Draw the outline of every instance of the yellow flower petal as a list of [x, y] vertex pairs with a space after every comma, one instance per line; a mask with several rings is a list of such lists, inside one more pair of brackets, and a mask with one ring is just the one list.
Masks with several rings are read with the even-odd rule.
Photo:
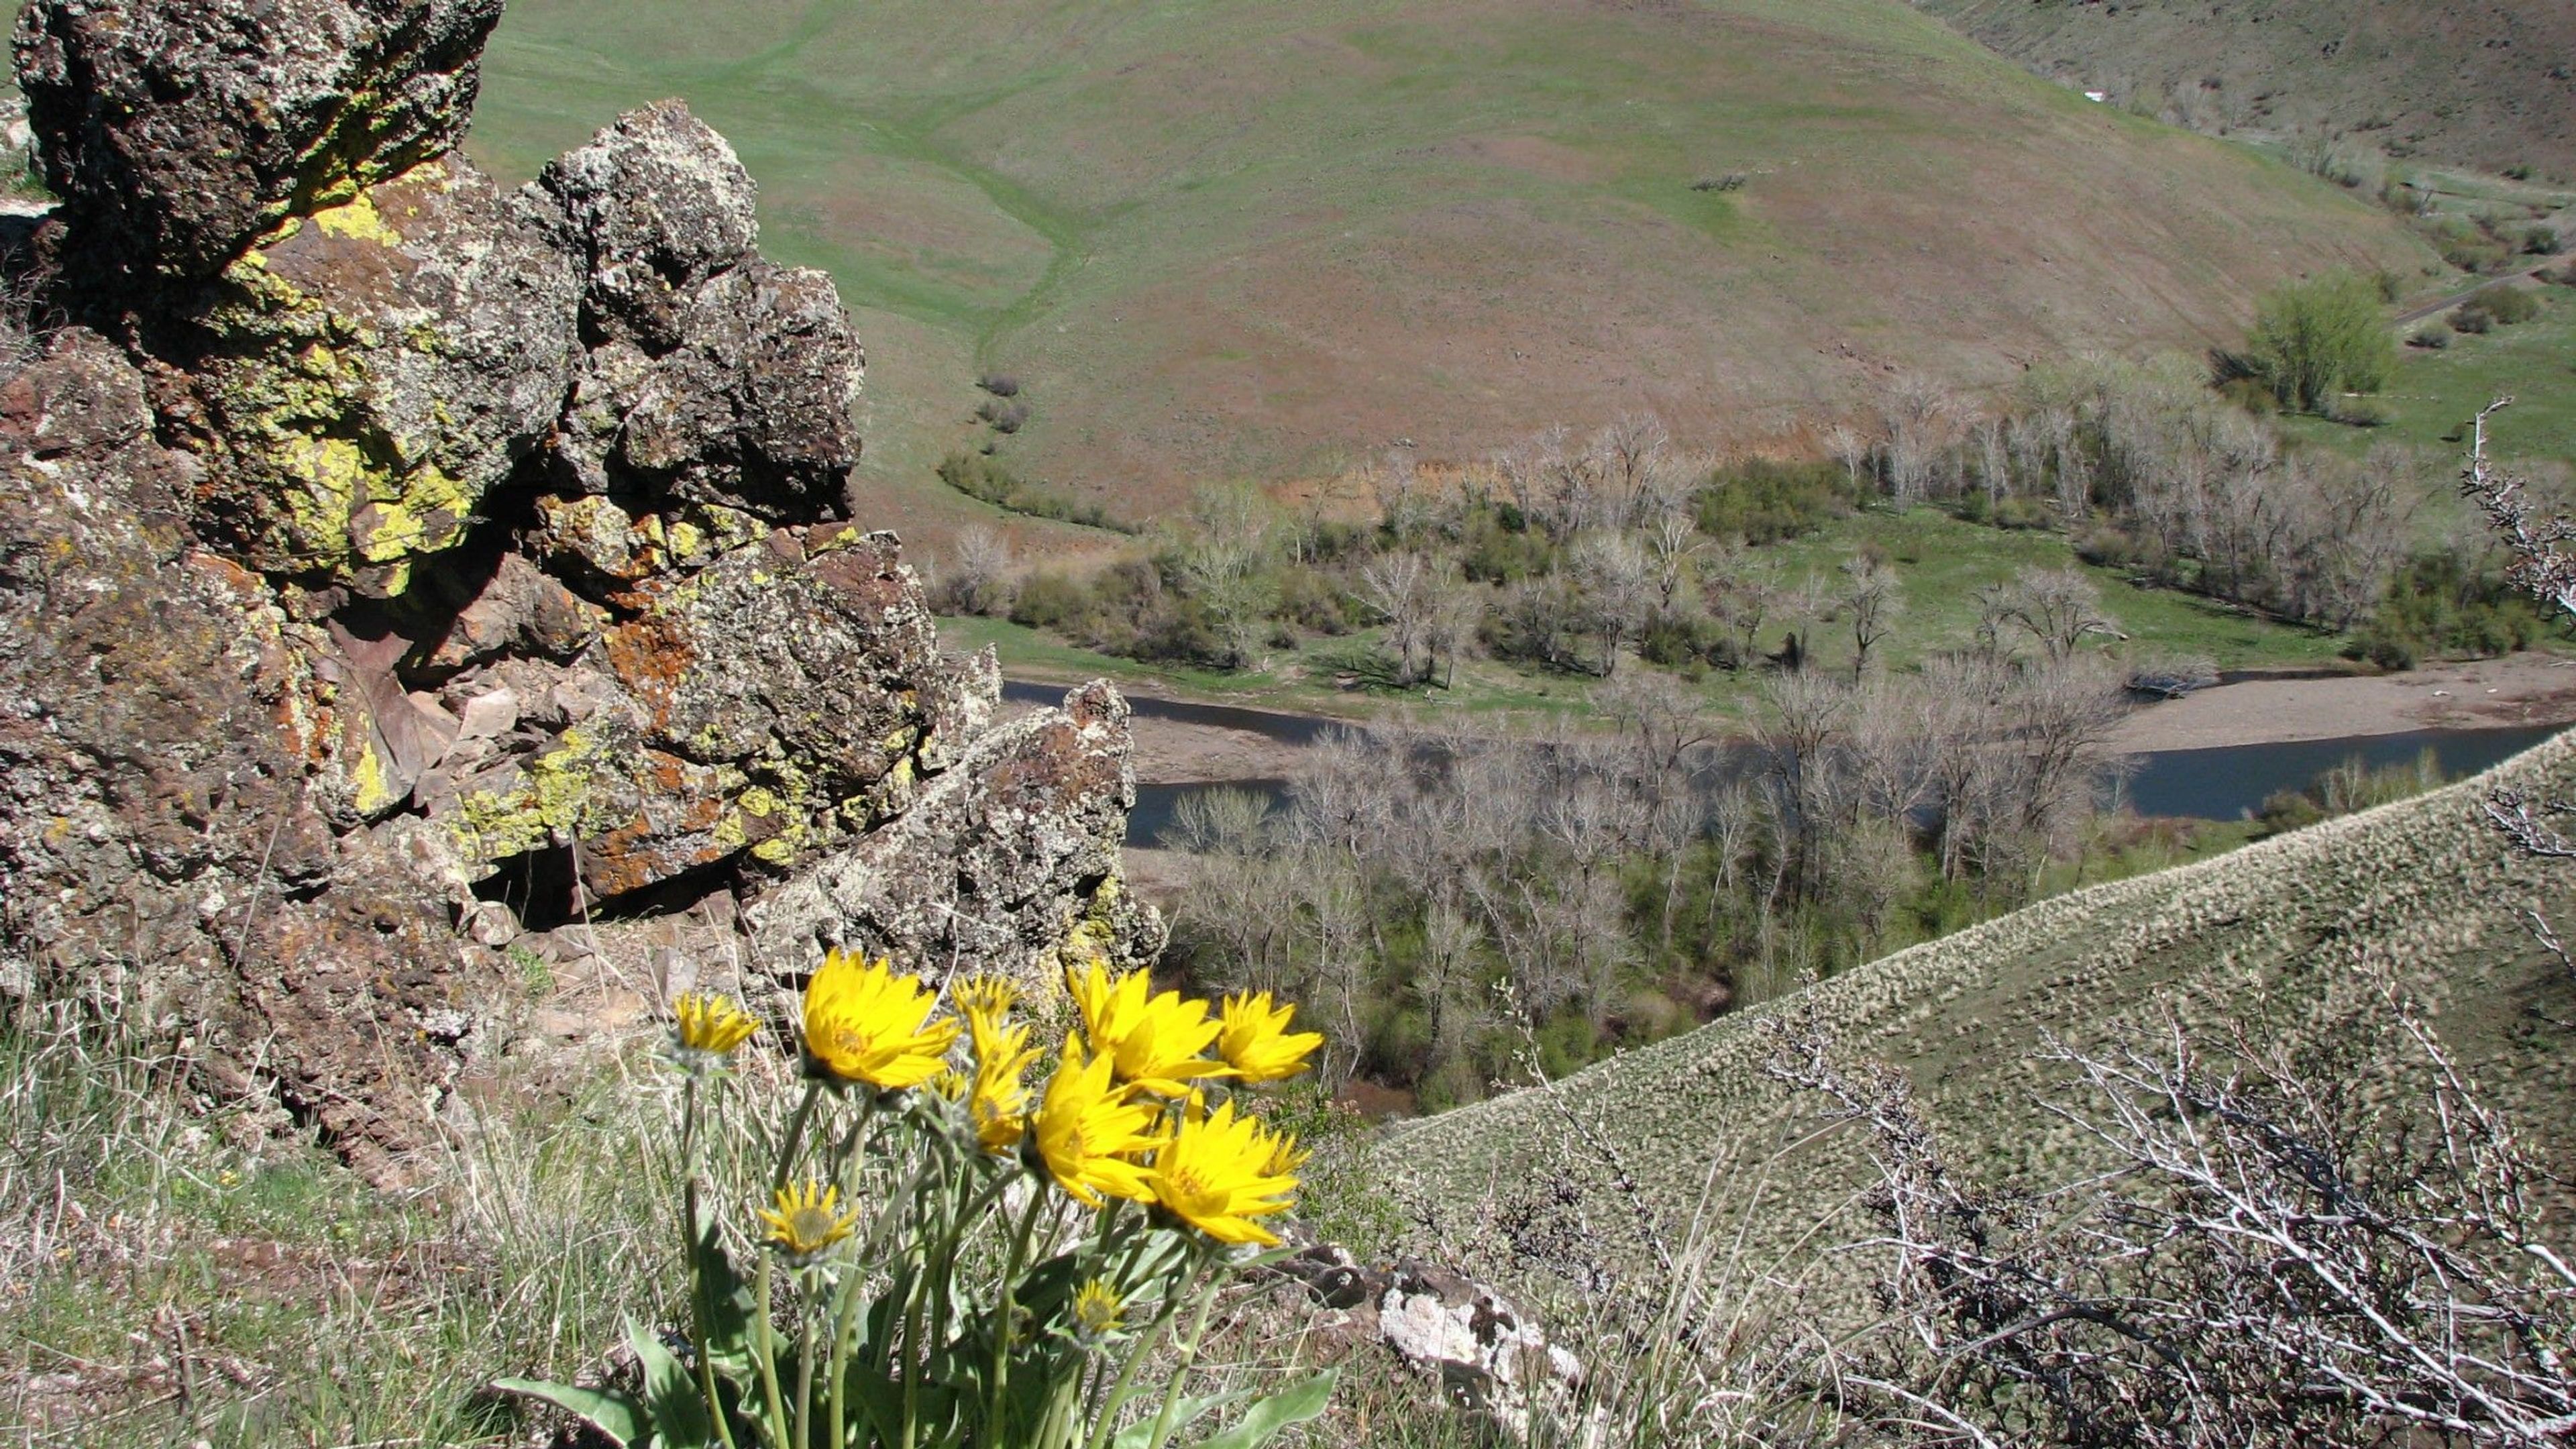
[[1281, 1145], [1256, 1118], [1237, 1117], [1230, 1101], [1205, 1118], [1181, 1123], [1168, 1143], [1157, 1154], [1150, 1181], [1155, 1200], [1162, 1208], [1218, 1241], [1236, 1244], [1276, 1245], [1278, 1238], [1254, 1220], [1292, 1207], [1296, 1178], [1270, 1170]]
[[1096, 1208], [1104, 1206], [1104, 1195], [1151, 1202], [1145, 1169], [1131, 1159], [1161, 1145], [1153, 1131], [1158, 1113], [1111, 1084], [1112, 1064], [1106, 1054], [1087, 1058], [1078, 1039], [1069, 1037], [1031, 1129], [1039, 1158], [1052, 1179], [1074, 1198]]
[[830, 1076], [890, 1090], [919, 1086], [944, 1070], [946, 1054], [961, 1030], [956, 1020], [929, 1021], [938, 999], [915, 976], [894, 974], [889, 960], [867, 962], [855, 954], [835, 950], [809, 984], [804, 998], [803, 1021], [807, 1053]]
[[1292, 1003], [1274, 1008], [1270, 992], [1256, 994], [1240, 993], [1225, 998], [1216, 1043], [1217, 1052], [1241, 1080], [1251, 1084], [1293, 1076], [1306, 1069], [1307, 1059], [1325, 1040], [1319, 1032], [1291, 1033], [1287, 1030], [1296, 1009]]
[[1184, 1000], [1173, 990], [1150, 996], [1151, 982], [1145, 971], [1133, 972], [1111, 979], [1102, 963], [1094, 961], [1085, 974], [1067, 973], [1067, 985], [1083, 1017], [1085, 1033], [1095, 1051], [1111, 1060], [1116, 1081], [1165, 1098], [1185, 1095], [1189, 1080], [1234, 1075], [1231, 1066], [1201, 1056], [1219, 1033], [1219, 1023], [1210, 1019], [1208, 1003]]

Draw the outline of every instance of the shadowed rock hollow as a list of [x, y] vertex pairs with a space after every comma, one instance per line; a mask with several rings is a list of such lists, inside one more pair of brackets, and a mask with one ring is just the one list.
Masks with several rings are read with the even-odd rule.
[[7, 262], [62, 326], [0, 395], [0, 990], [58, 997], [74, 986], [120, 989], [218, 1091], [275, 1095], [377, 1176], [398, 1177], [452, 1091], [521, 1035], [502, 952], [653, 954], [665, 990], [721, 958], [784, 981], [835, 942], [885, 950], [934, 975], [966, 962], [1044, 980], [1068, 953], [1136, 963], [1160, 947], [1161, 923], [1120, 888], [1117, 851], [1133, 789], [1125, 704], [1103, 684], [1002, 726], [992, 657], [946, 658], [896, 538], [843, 516], [863, 358], [829, 278], [760, 256], [753, 183], [724, 140], [671, 100], [623, 117], [512, 193], [455, 153], [498, 4], [477, 0], [285, 0], [284, 7], [180, 0], [35, 0], [15, 40], [42, 172], [64, 201]]

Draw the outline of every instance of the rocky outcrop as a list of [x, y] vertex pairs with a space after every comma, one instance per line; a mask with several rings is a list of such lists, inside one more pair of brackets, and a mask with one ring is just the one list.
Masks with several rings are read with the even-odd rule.
[[315, 758], [332, 748], [308, 634], [280, 612], [259, 576], [194, 544], [182, 524], [193, 460], [154, 441], [141, 375], [101, 338], [73, 330], [0, 392], [0, 883], [0, 971], [10, 990], [127, 1002], [129, 1020], [196, 1064], [215, 1088], [272, 1093], [370, 1169], [390, 1176], [396, 1150], [419, 1139], [421, 1103], [437, 1099], [475, 1046], [495, 973], [452, 935], [447, 908], [404, 862], [399, 835], [340, 834], [308, 791]]
[[501, 0], [265, 0], [261, 3], [136, 4], [126, 0], [60, 0], [26, 7], [17, 30], [17, 81], [27, 97], [42, 173], [86, 241], [136, 269], [182, 278], [207, 277], [229, 265], [252, 240], [292, 217], [348, 200], [364, 188], [450, 150], [465, 129], [479, 85], [479, 54], [502, 10]]
[[753, 936], [763, 960], [811, 960], [821, 946], [882, 943], [912, 960], [981, 962], [1027, 981], [1053, 981], [1064, 966], [1099, 961], [1119, 970], [1146, 964], [1163, 946], [1161, 925], [1150, 909], [1127, 894], [1119, 872], [1119, 844], [1135, 791], [1125, 704], [1108, 685], [1097, 682], [1068, 694], [1062, 709], [1037, 712], [981, 735], [889, 825], [775, 893], [752, 910]]
[[417, 562], [457, 548], [494, 490], [555, 424], [572, 371], [577, 273], [538, 226], [526, 198], [504, 194], [459, 155], [426, 161], [331, 206], [286, 217], [201, 285], [173, 294], [168, 312], [145, 319], [164, 426], [206, 462], [193, 520], [204, 535], [262, 572], [385, 598], [406, 592]]
[[768, 521], [800, 519], [837, 506], [860, 447], [849, 414], [863, 359], [829, 279], [817, 271], [779, 268], [757, 254], [753, 185], [728, 144], [675, 101], [637, 111], [544, 169], [531, 190], [551, 206], [556, 237], [585, 273], [580, 322], [587, 348], [553, 456], [570, 491], [737, 507]]
[[497, 4], [459, 0], [34, 0], [19, 17], [18, 56], [44, 169], [67, 200], [20, 257], [61, 264], [45, 305], [75, 320], [0, 396], [0, 737], [0, 989], [52, 991], [110, 968], [226, 1091], [272, 1091], [386, 1175], [423, 1136], [445, 1088], [511, 1030], [495, 948], [578, 921], [590, 949], [614, 951], [622, 917], [679, 908], [738, 932], [723, 954], [792, 977], [833, 942], [891, 952], [920, 970], [1009, 968], [1043, 985], [1065, 959], [1147, 960], [1162, 928], [1120, 885], [1117, 851], [1132, 793], [1125, 705], [1103, 685], [999, 728], [993, 659], [946, 659], [896, 538], [842, 518], [862, 357], [829, 279], [759, 255], [752, 182], [725, 142], [673, 101], [630, 114], [510, 193], [453, 153]]

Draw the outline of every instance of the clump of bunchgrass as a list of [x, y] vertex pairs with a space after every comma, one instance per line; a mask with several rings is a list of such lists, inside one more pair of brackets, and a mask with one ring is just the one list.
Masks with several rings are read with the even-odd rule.
[[509, 1378], [497, 1387], [564, 1407], [621, 1442], [660, 1447], [992, 1445], [1074, 1449], [1157, 1449], [1202, 1416], [1238, 1409], [1226, 1442], [1251, 1447], [1321, 1411], [1333, 1382], [1328, 1371], [1259, 1401], [1240, 1393], [1184, 1398], [1220, 1293], [1280, 1242], [1268, 1224], [1293, 1206], [1303, 1150], [1250, 1111], [1249, 1090], [1300, 1073], [1321, 1041], [1263, 994], [1208, 1004], [1093, 963], [1066, 976], [1079, 1024], [1047, 1043], [1005, 982], [977, 977], [940, 991], [882, 961], [835, 951], [806, 987], [796, 1088], [747, 1047], [760, 1034], [732, 1001], [684, 998], [666, 1055], [678, 1078], [668, 1140], [678, 1160], [673, 1334], [652, 1331], [663, 1304], [639, 1301], [626, 1338], [641, 1384], [607, 1389]]

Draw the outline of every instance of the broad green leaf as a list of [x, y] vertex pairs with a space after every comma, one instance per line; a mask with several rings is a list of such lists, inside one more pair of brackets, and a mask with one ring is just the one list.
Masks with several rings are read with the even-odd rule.
[[1288, 1428], [1315, 1418], [1327, 1407], [1339, 1371], [1327, 1369], [1293, 1387], [1259, 1401], [1235, 1425], [1199, 1443], [1195, 1449], [1257, 1449]]
[[749, 1342], [756, 1309], [750, 1285], [745, 1281], [722, 1246], [718, 1225], [710, 1218], [695, 1237], [692, 1256], [705, 1318], [701, 1331], [706, 1341], [697, 1347], [719, 1371], [737, 1382], [747, 1382], [753, 1371]]
[[[1176, 1405], [1167, 1430], [1167, 1435], [1176, 1436], [1184, 1432], [1191, 1424], [1211, 1411], [1227, 1408], [1252, 1396], [1253, 1390], [1246, 1388], [1221, 1394], [1184, 1399]], [[1154, 1419], [1149, 1418], [1121, 1430], [1112, 1441], [1113, 1449], [1149, 1449], [1155, 1425]]]
[[652, 1419], [644, 1404], [623, 1392], [587, 1389], [539, 1380], [508, 1378], [492, 1381], [493, 1390], [548, 1403], [582, 1418], [618, 1446], [639, 1446], [647, 1443], [652, 1431]]
[[699, 1387], [675, 1355], [648, 1328], [630, 1321], [627, 1340], [643, 1371], [645, 1400], [655, 1433], [655, 1449], [704, 1449], [715, 1441], [714, 1428]]

